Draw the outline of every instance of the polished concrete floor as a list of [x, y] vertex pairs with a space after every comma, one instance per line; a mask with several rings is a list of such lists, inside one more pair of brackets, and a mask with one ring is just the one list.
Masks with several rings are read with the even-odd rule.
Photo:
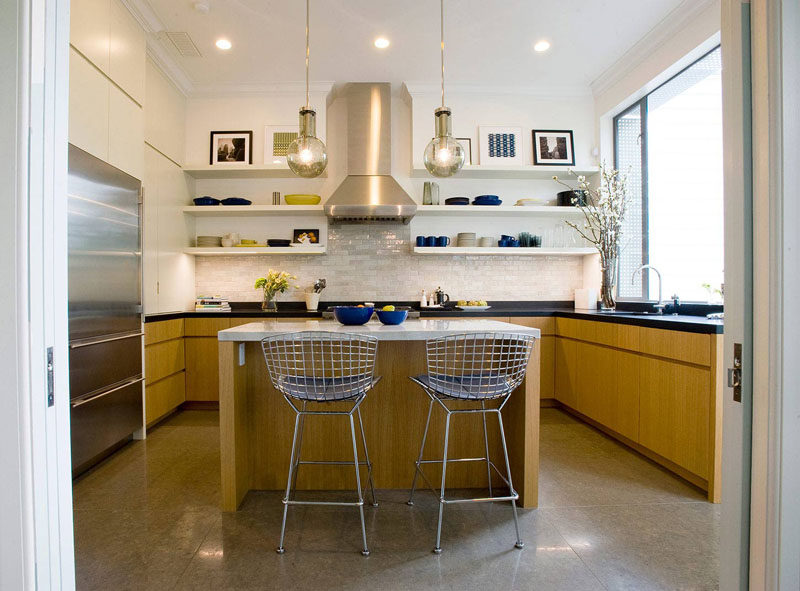
[[701, 492], [560, 410], [542, 409], [540, 509], [519, 511], [525, 549], [516, 550], [509, 504], [449, 505], [445, 511], [442, 555], [431, 554], [435, 533], [437, 503], [430, 492], [422, 491], [414, 507], [407, 506], [403, 491], [379, 491], [379, 508], [365, 507], [371, 555], [367, 559], [358, 554], [360, 539], [356, 509], [335, 507], [290, 509], [285, 555], [275, 554], [282, 508], [279, 492], [250, 493], [239, 513], [220, 513], [218, 415], [210, 410], [177, 413], [151, 432], [146, 441], [132, 443], [74, 484], [77, 589], [482, 589], [592, 590], [601, 589], [717, 589], [719, 507], [706, 502]]

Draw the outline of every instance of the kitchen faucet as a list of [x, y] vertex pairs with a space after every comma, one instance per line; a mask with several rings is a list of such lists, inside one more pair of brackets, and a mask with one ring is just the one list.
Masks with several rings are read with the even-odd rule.
[[633, 273], [631, 283], [635, 283], [636, 275], [641, 272], [645, 269], [650, 269], [656, 273], [658, 277], [658, 302], [654, 306], [657, 310], [656, 314], [663, 314], [663, 311], [667, 304], [662, 303], [662, 277], [660, 272], [656, 268], [649, 264], [646, 264], [641, 266]]

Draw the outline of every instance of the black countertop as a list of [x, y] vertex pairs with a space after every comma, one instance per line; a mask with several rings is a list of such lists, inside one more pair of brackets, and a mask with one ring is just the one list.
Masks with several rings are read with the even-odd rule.
[[[721, 306], [681, 305], [678, 309], [679, 314], [672, 314], [669, 307], [664, 315], [642, 314], [644, 310], [653, 309], [648, 304], [621, 303], [617, 312], [611, 313], [594, 310], [575, 310], [570, 302], [519, 301], [515, 302], [489, 302], [491, 308], [484, 312], [468, 312], [451, 309], [421, 309], [420, 314], [422, 318], [451, 317], [553, 317], [572, 318], [706, 334], [723, 334], [723, 320], [709, 320], [705, 315], [711, 312], [722, 312]], [[230, 312], [203, 312], [189, 311], [147, 315], [144, 322], [153, 322], [181, 318], [310, 318], [322, 318], [322, 311], [308, 312], [303, 302], [280, 302], [278, 312], [263, 312], [257, 303], [234, 303]], [[320, 311], [330, 306], [346, 304], [343, 302], [320, 302]], [[402, 302], [400, 304], [419, 308], [418, 303]], [[376, 302], [378, 306], [395, 302]]]

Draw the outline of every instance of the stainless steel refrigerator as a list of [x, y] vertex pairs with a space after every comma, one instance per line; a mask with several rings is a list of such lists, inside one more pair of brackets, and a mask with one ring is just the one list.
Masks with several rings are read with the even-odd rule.
[[68, 189], [70, 388], [71, 413], [72, 467], [75, 475], [92, 466], [129, 439], [143, 423], [142, 313], [140, 181], [70, 144]]

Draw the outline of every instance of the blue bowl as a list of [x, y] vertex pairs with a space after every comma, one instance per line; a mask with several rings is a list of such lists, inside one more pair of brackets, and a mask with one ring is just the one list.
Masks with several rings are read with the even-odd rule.
[[197, 198], [193, 199], [194, 204], [198, 206], [211, 206], [220, 204], [220, 200], [209, 196], [204, 196]]
[[338, 306], [333, 309], [334, 316], [336, 320], [345, 325], [364, 325], [369, 321], [374, 311], [373, 307]]
[[408, 314], [408, 310], [402, 309], [403, 310], [386, 311], [380, 310], [376, 310], [379, 320], [386, 325], [398, 325], [405, 321]]

